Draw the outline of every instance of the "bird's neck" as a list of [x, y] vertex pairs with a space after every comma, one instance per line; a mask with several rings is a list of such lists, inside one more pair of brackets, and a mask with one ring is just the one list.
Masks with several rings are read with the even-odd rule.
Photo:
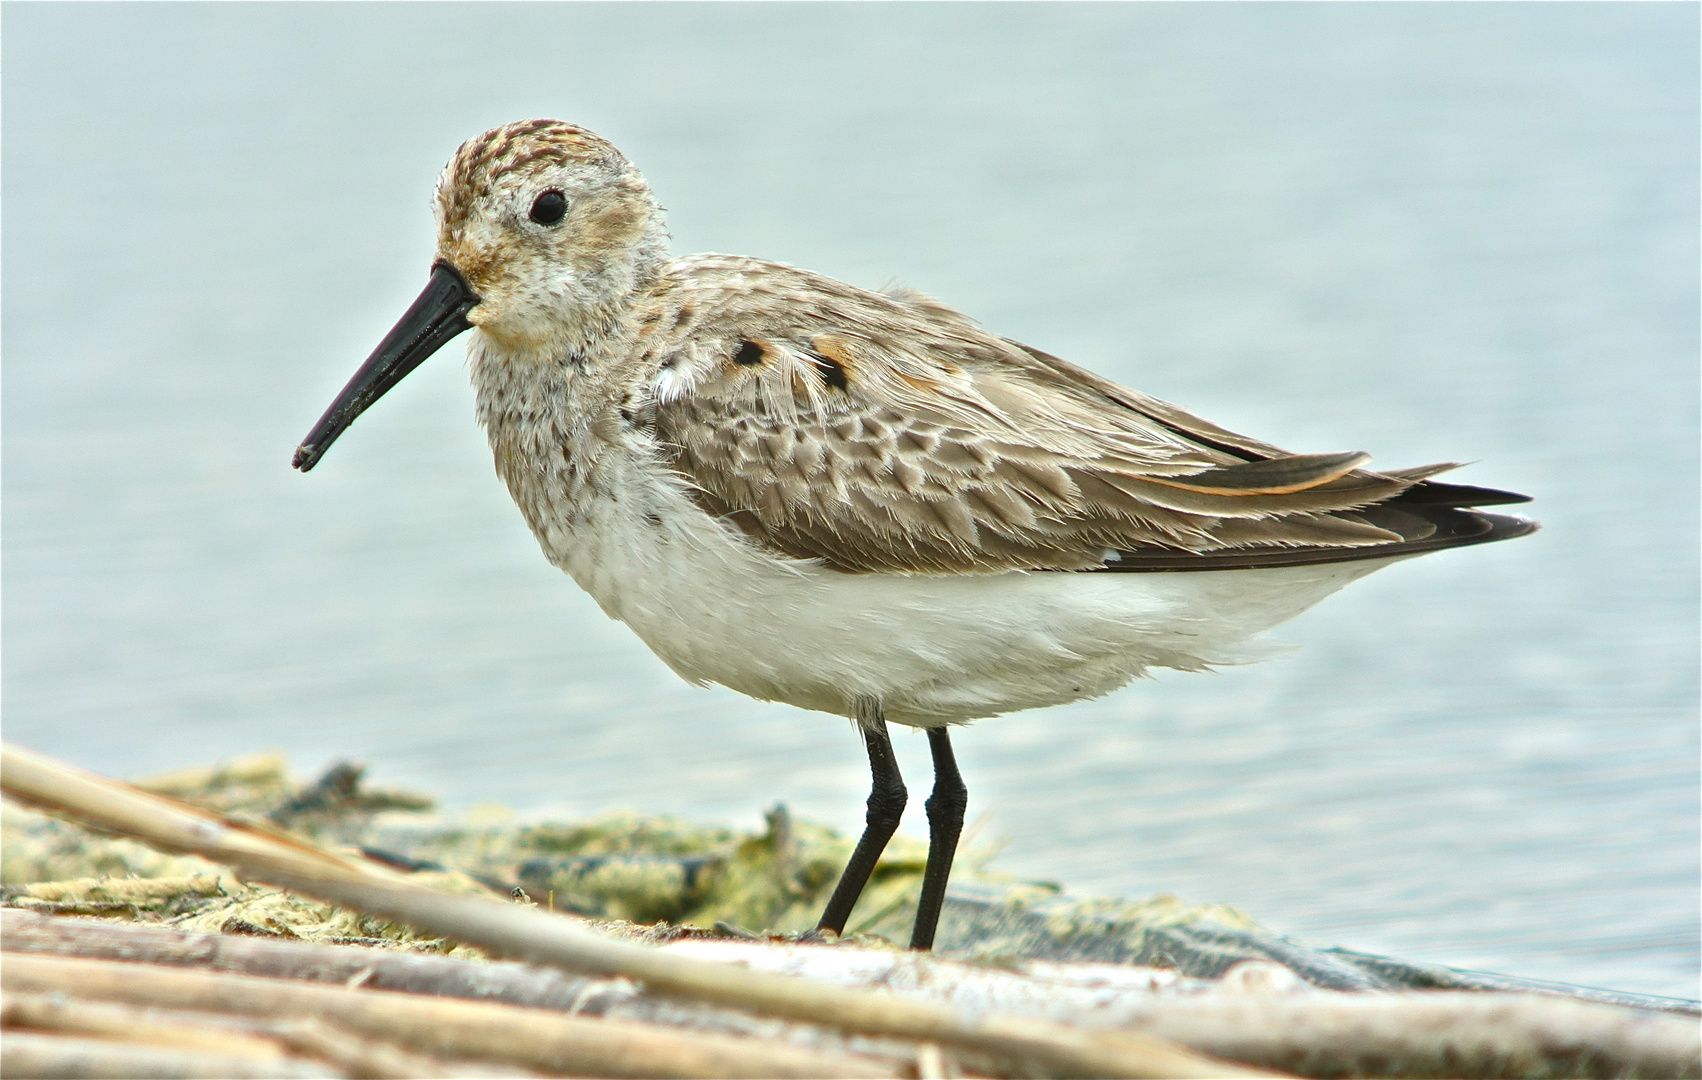
[[663, 561], [658, 545], [667, 535], [715, 549], [724, 563], [734, 542], [720, 535], [725, 527], [695, 510], [679, 476], [667, 467], [645, 427], [635, 388], [619, 381], [632, 378], [632, 344], [599, 343], [608, 352], [545, 362], [499, 355], [486, 340], [475, 338], [470, 355], [479, 419], [486, 430], [495, 466], [547, 558], [585, 588], [612, 617], [629, 621], [655, 606], [656, 583]]
[[628, 367], [618, 362], [631, 347], [632, 319], [612, 319], [603, 332], [587, 338], [578, 350], [550, 354], [508, 351], [499, 341], [476, 332], [469, 347], [469, 368], [476, 395], [477, 419], [486, 431], [498, 472], [535, 531], [592, 500], [611, 484], [612, 459], [630, 457], [631, 426], [623, 417], [622, 406], [630, 391], [619, 384]]

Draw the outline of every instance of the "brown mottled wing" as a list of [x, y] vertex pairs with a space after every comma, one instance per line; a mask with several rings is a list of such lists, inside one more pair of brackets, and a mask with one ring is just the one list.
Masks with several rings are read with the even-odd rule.
[[1033, 350], [981, 332], [960, 315], [922, 297], [871, 293], [776, 264], [713, 255], [677, 265], [679, 277], [650, 313], [645, 348], [656, 367], [654, 414], [657, 439], [707, 511], [725, 517], [774, 550], [849, 571], [954, 572], [999, 569], [1087, 569], [1107, 566], [1107, 554], [1183, 556], [1251, 549], [1342, 549], [1404, 542], [1406, 536], [1352, 511], [1394, 498], [1415, 484], [1421, 471], [1394, 477], [1363, 471], [1364, 454], [1294, 455], [1235, 435]]

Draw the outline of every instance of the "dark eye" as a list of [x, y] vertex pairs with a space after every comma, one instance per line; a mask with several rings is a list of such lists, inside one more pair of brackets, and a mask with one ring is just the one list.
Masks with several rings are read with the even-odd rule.
[[539, 195], [533, 203], [529, 213], [530, 220], [541, 225], [550, 226], [559, 223], [566, 213], [567, 201], [563, 193], [556, 190], [550, 190]]

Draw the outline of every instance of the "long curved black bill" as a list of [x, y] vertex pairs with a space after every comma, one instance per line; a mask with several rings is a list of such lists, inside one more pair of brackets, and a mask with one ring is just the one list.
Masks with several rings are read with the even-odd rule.
[[445, 260], [437, 262], [425, 289], [362, 365], [296, 450], [291, 464], [300, 471], [309, 471], [344, 430], [364, 411], [449, 340], [472, 327], [465, 315], [481, 301], [461, 273]]

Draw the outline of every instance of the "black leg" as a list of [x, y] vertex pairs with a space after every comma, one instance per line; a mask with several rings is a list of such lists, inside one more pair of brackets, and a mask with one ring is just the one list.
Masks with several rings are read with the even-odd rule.
[[926, 950], [932, 947], [947, 885], [967, 806], [967, 791], [957, 767], [946, 727], [927, 729], [935, 772], [935, 787], [925, 804], [930, 826], [930, 846], [911, 944], [912, 949]]
[[841, 934], [854, 906], [879, 858], [897, 827], [907, 801], [907, 794], [878, 705], [870, 703], [860, 707], [858, 719], [868, 752], [872, 776], [872, 788], [867, 804], [866, 827], [817, 926], [817, 930], [829, 930]]

